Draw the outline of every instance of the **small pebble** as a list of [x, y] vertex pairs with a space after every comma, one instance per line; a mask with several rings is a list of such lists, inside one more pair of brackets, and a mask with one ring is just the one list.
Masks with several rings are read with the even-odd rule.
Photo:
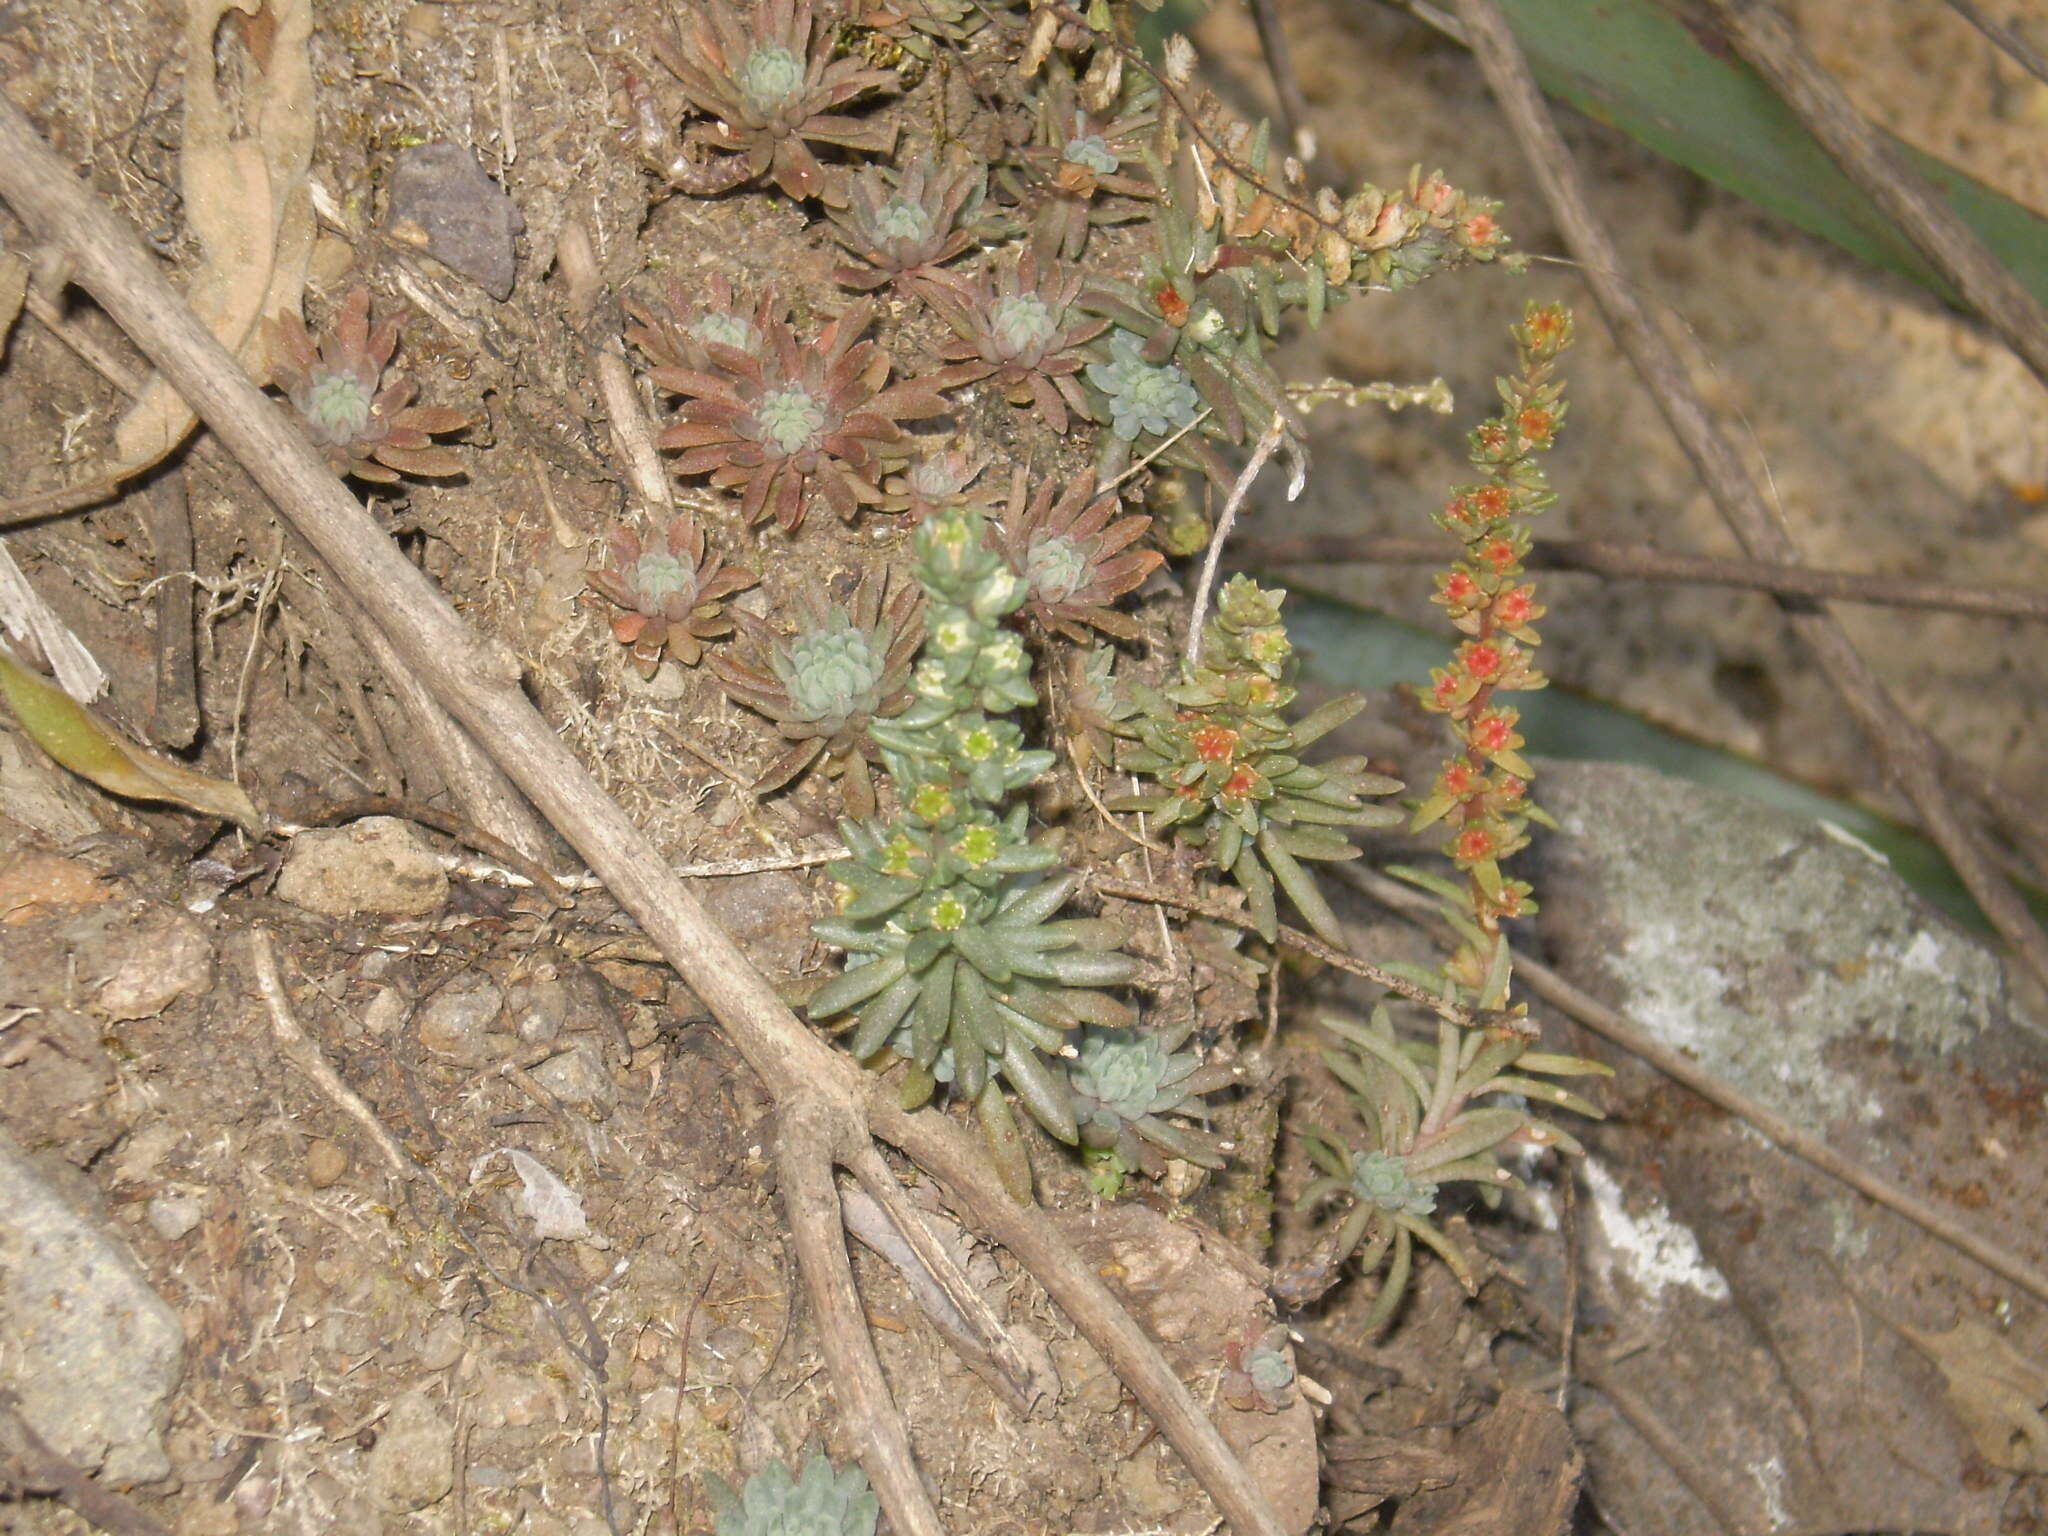
[[152, 1199], [147, 1206], [147, 1218], [152, 1228], [165, 1240], [175, 1242], [189, 1234], [203, 1219], [206, 1203], [198, 1196], [163, 1194]]
[[433, 993], [420, 1010], [417, 1026], [421, 1043], [428, 1049], [471, 1067], [489, 1064], [494, 1054], [484, 1036], [503, 1008], [503, 995], [496, 982], [480, 970], [462, 973]]
[[349, 1159], [345, 1150], [335, 1142], [326, 1138], [315, 1138], [307, 1146], [305, 1155], [308, 1181], [314, 1189], [324, 1189], [332, 1186], [344, 1176], [349, 1166]]
[[454, 1413], [417, 1390], [400, 1395], [379, 1427], [379, 1437], [368, 1458], [370, 1479], [382, 1509], [397, 1515], [431, 1507], [452, 1490], [454, 1478]]
[[585, 1109], [595, 1119], [608, 1118], [618, 1102], [618, 1088], [606, 1066], [600, 1048], [591, 1041], [579, 1040], [568, 1050], [539, 1065], [533, 1072], [534, 1078], [565, 1104]]

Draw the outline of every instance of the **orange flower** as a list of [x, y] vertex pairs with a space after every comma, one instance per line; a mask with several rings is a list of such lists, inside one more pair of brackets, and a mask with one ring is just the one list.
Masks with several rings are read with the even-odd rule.
[[1239, 740], [1238, 732], [1223, 726], [1210, 724], [1202, 727], [1192, 733], [1191, 744], [1197, 757], [1204, 762], [1217, 763], [1228, 761], [1234, 754]]

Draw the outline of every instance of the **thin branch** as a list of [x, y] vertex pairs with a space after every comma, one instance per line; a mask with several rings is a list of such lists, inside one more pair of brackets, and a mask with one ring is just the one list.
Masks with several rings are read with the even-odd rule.
[[1911, 167], [1896, 147], [1864, 118], [1768, 0], [1708, 0], [1741, 56], [1767, 81], [1850, 178], [2044, 382], [2048, 384], [2048, 309], [1994, 257], [1960, 216]]
[[425, 1176], [423, 1171], [371, 1109], [340, 1076], [296, 1018], [279, 971], [274, 945], [268, 932], [258, 926], [249, 930], [248, 947], [257, 985], [271, 1019], [273, 1037], [280, 1055], [307, 1078], [337, 1109], [360, 1126], [392, 1174], [405, 1183]]
[[[1537, 995], [1598, 1034], [1745, 1123], [1785, 1151], [1862, 1194], [2044, 1302], [2048, 1302], [2048, 1276], [2007, 1247], [1973, 1232], [1934, 1206], [1873, 1173], [1779, 1113], [1705, 1070], [1685, 1053], [1666, 1045], [1547, 966], [1518, 954], [1514, 972]], [[1411, 916], [1433, 932], [1448, 934], [1436, 918], [1433, 899], [1377, 872], [1352, 865], [1338, 865], [1338, 876], [1386, 907]]]
[[944, 1528], [913, 1460], [905, 1421], [886, 1384], [850, 1267], [833, 1167], [833, 1148], [841, 1141], [821, 1104], [799, 1100], [779, 1115], [776, 1149], [780, 1193], [818, 1333], [848, 1433], [860, 1448], [860, 1459], [894, 1530], [905, 1536], [944, 1536]]
[[[1471, 1012], [1406, 979], [1330, 945], [1313, 935], [1281, 924], [1277, 937], [1279, 944], [1383, 987], [1429, 1010], [1447, 1022], [1464, 1028], [1485, 1024], [1486, 1016]], [[1255, 934], [1258, 925], [1241, 911], [1138, 881], [1098, 875], [1089, 882], [1100, 894], [1173, 908]]]
[[2043, 82], [2048, 82], [2048, 60], [2014, 29], [1988, 16], [1971, 0], [1945, 0], [1948, 5], [2023, 68]]
[[150, 484], [144, 497], [144, 513], [158, 580], [153, 598], [156, 653], [155, 688], [149, 720], [150, 737], [157, 745], [181, 749], [193, 744], [202, 722], [198, 703], [192, 585], [173, 578], [193, 570], [195, 558], [185, 472], [174, 464]]
[[1317, 145], [1308, 110], [1281, 23], [1275, 0], [1249, 0], [1249, 7], [1271, 81], [1285, 138], [1293, 154], [1305, 164], [1312, 164], [1316, 156]]
[[[2048, 620], [2048, 591], [2007, 585], [1940, 582], [1761, 561], [1669, 553], [1648, 545], [1606, 541], [1539, 537], [1533, 541], [1526, 563], [1532, 569], [1591, 573], [1616, 579], [1731, 587], [1791, 596], [1960, 613], [1989, 617]], [[1406, 536], [1331, 536], [1274, 537], [1239, 545], [1236, 562], [1244, 565], [1429, 564], [1442, 562], [1441, 541]]]
[[[1198, 581], [1188, 624], [1184, 655], [1187, 668], [1191, 670], [1200, 663], [1204, 627], [1223, 548], [1254, 483], [1287, 434], [1289, 425], [1277, 412], [1261, 435], [1249, 459], [1231, 489], [1209, 543]], [[1289, 501], [1300, 493], [1299, 474], [1289, 486]]]
[[583, 858], [706, 1005], [782, 1109], [808, 1102], [844, 1157], [881, 1125], [933, 1175], [972, 1195], [976, 1218], [1044, 1284], [1115, 1368], [1240, 1536], [1282, 1536], [1282, 1526], [1267, 1500], [1154, 1345], [1040, 1214], [1013, 1206], [974, 1140], [939, 1114], [903, 1115], [852, 1061], [805, 1026], [522, 693], [516, 660], [480, 638], [343, 487], [276, 404], [264, 397], [165, 280], [131, 228], [116, 218], [48, 147], [19, 109], [0, 92], [0, 193], [45, 241], [62, 247], [76, 263], [75, 276], [169, 380], [316, 551], [426, 686]]
[[[1766, 500], [1665, 339], [1655, 327], [1623, 276], [1619, 256], [1605, 228], [1592, 214], [1582, 177], [1551, 117], [1496, 0], [1457, 0], [1476, 54], [1500, 105], [1513, 125], [1553, 211], [1611, 329], [1749, 557], [1785, 565], [1800, 564], [1799, 551], [1782, 511]], [[1838, 622], [1821, 606], [1786, 600], [1787, 619], [1813, 654], [1980, 908], [2035, 975], [2048, 984], [2048, 938], [1992, 860], [1977, 833], [1955, 805], [1924, 731], [1902, 711]]]
[[958, 1132], [940, 1115], [902, 1112], [887, 1088], [877, 1088], [870, 1101], [870, 1122], [875, 1133], [936, 1174], [959, 1206], [1024, 1265], [1135, 1395], [1208, 1493], [1237, 1536], [1281, 1536], [1282, 1528], [1260, 1489], [1233, 1454], [1149, 1338], [1107, 1288], [1097, 1271], [1061, 1238], [1043, 1211], [1017, 1206], [986, 1158], [960, 1159], [944, 1156], [944, 1140]]

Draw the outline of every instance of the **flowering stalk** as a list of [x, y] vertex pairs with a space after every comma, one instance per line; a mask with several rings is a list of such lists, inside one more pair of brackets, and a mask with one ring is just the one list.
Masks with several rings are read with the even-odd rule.
[[1462, 542], [1462, 553], [1437, 577], [1439, 603], [1465, 638], [1447, 667], [1435, 669], [1424, 706], [1447, 716], [1456, 746], [1413, 816], [1414, 831], [1442, 821], [1450, 832], [1442, 848], [1464, 878], [1461, 885], [1405, 870], [1403, 876], [1445, 898], [1445, 913], [1463, 939], [1443, 971], [1446, 979], [1479, 1009], [1506, 1008], [1511, 961], [1501, 922], [1535, 912], [1528, 883], [1503, 876], [1501, 861], [1527, 845], [1526, 823], [1553, 824], [1526, 796], [1532, 770], [1519, 751], [1518, 710], [1496, 701], [1499, 694], [1541, 688], [1548, 680], [1532, 665], [1531, 650], [1541, 642], [1534, 626], [1546, 611], [1523, 578], [1531, 539], [1525, 522], [1555, 501], [1539, 455], [1551, 447], [1566, 410], [1554, 373], [1556, 357], [1571, 340], [1571, 314], [1560, 305], [1530, 305], [1514, 334], [1518, 351], [1518, 376], [1499, 381], [1505, 410], [1471, 434], [1471, 460], [1488, 478], [1457, 489], [1434, 520]]

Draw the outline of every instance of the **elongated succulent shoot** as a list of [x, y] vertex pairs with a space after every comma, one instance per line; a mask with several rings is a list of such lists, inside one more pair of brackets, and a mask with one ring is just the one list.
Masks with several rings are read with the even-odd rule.
[[1326, 942], [1345, 948], [1342, 928], [1302, 861], [1353, 859], [1359, 851], [1339, 828], [1387, 826], [1401, 819], [1398, 810], [1366, 803], [1366, 797], [1396, 792], [1400, 783], [1370, 771], [1361, 757], [1306, 764], [1301, 752], [1363, 707], [1357, 695], [1335, 700], [1296, 722], [1286, 714], [1297, 692], [1285, 682], [1294, 654], [1279, 612], [1286, 593], [1263, 588], [1241, 575], [1224, 585], [1200, 663], [1171, 688], [1132, 687], [1136, 713], [1113, 728], [1129, 739], [1119, 764], [1152, 781], [1147, 791], [1111, 802], [1113, 808], [1143, 812], [1207, 854], [1243, 888], [1253, 920], [1269, 943], [1278, 935], [1276, 884]]
[[914, 571], [928, 598], [927, 638], [912, 680], [913, 700], [904, 713], [868, 727], [902, 807], [892, 820], [841, 823], [849, 856], [827, 868], [838, 888], [838, 913], [813, 926], [817, 938], [849, 953], [847, 969], [813, 995], [808, 1009], [820, 1021], [851, 1015], [851, 1049], [864, 1060], [886, 1050], [907, 1059], [905, 1106], [922, 1104], [942, 1081], [976, 1102], [992, 1150], [1013, 1194], [1028, 1201], [1031, 1177], [1001, 1085], [1007, 1082], [1041, 1126], [1070, 1144], [1079, 1136], [1068, 1085], [1046, 1060], [1080, 1024], [1129, 1025], [1133, 1012], [1108, 991], [1137, 977], [1137, 961], [1119, 952], [1115, 926], [1098, 920], [1057, 918], [1078, 883], [1028, 831], [1028, 806], [1006, 802], [1052, 765], [1052, 753], [1028, 748], [1009, 713], [1037, 703], [1021, 638], [1000, 622], [1026, 598], [1026, 584], [988, 544], [980, 511], [957, 505], [934, 513], [916, 530]]

